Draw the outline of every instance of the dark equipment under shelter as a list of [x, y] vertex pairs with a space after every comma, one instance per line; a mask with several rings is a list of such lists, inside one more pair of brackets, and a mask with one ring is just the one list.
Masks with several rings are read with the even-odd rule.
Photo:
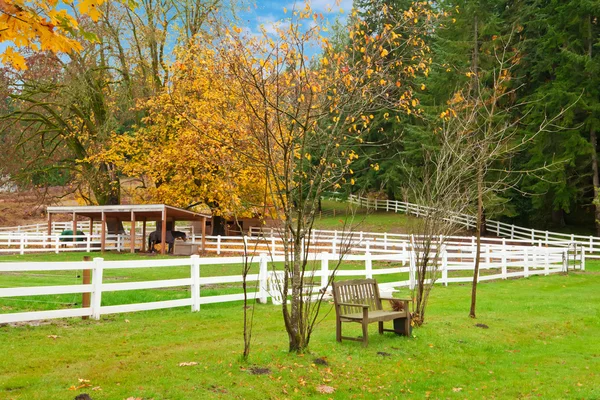
[[[145, 251], [146, 233], [146, 221], [157, 221], [157, 230], [161, 231], [163, 245], [166, 239], [166, 233], [169, 227], [174, 228], [176, 221], [200, 221], [202, 225], [202, 249], [205, 250], [206, 222], [211, 215], [187, 210], [162, 204], [145, 204], [143, 205], [120, 205], [98, 206], [59, 206], [47, 207], [48, 223], [48, 235], [52, 233], [52, 219], [54, 214], [72, 214], [73, 232], [77, 231], [77, 217], [86, 217], [90, 219], [90, 234], [92, 233], [94, 221], [101, 221], [101, 251], [105, 250], [107, 227], [112, 226], [118, 233], [122, 233], [122, 221], [131, 222], [132, 230], [130, 249], [133, 254], [135, 250], [135, 228], [136, 221], [142, 221], [142, 251]], [[165, 254], [166, 247], [164, 244], [161, 248], [161, 254]]]

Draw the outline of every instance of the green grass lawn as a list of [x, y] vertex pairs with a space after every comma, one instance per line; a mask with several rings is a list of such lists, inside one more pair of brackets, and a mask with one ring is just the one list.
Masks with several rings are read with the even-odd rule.
[[[333, 311], [330, 304], [324, 307], [322, 320], [312, 338], [309, 352], [301, 356], [287, 353], [287, 340], [279, 307], [270, 304], [256, 306], [252, 352], [249, 363], [240, 362], [242, 346], [242, 306], [240, 302], [202, 306], [200, 313], [190, 313], [190, 307], [105, 316], [100, 321], [68, 319], [39, 324], [0, 327], [0, 399], [73, 399], [78, 393], [88, 393], [94, 399], [175, 399], [238, 398], [242, 399], [287, 398], [439, 398], [473, 399], [488, 398], [599, 399], [600, 392], [600, 263], [588, 262], [588, 272], [481, 283], [479, 291], [478, 320], [468, 318], [470, 286], [466, 285], [437, 286], [433, 291], [425, 325], [415, 330], [412, 338], [398, 337], [392, 334], [378, 335], [376, 325], [370, 327], [370, 346], [365, 349], [357, 342], [336, 343]], [[335, 388], [335, 394], [322, 395], [316, 390], [320, 384]], [[270, 375], [254, 375], [250, 372], [253, 367], [269, 368]], [[154, 276], [143, 279], [162, 279], [163, 274], [176, 272], [156, 268]], [[345, 326], [345, 334], [361, 334], [358, 326]], [[313, 360], [324, 356], [329, 366], [315, 365]], [[130, 270], [120, 278], [137, 280]], [[89, 386], [75, 389], [83, 383], [79, 379], [89, 380]], [[192, 366], [178, 366], [183, 362], [197, 362]], [[487, 325], [489, 329], [475, 327], [476, 322]], [[109, 254], [104, 257], [129, 257]], [[80, 255], [68, 255], [79, 261]]]
[[377, 232], [400, 233], [410, 233], [410, 228], [418, 218], [399, 213], [380, 211], [367, 211], [366, 208], [359, 208], [348, 203], [327, 200], [323, 200], [322, 205], [323, 210], [319, 217], [315, 220], [314, 229], [335, 230], [352, 230], [356, 232]]

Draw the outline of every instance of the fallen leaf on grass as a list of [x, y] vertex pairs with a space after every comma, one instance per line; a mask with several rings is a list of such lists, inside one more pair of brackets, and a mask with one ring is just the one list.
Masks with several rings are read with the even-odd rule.
[[126, 322], [124, 323], [129, 323], [131, 322], [127, 319], [123, 320]]
[[103, 389], [99, 386], [95, 386], [97, 387], [94, 387], [90, 390], [95, 391], [100, 391]]
[[77, 386], [73, 385], [67, 389], [74, 391], [79, 390], [86, 387], [91, 387], [90, 380], [79, 378], [78, 380], [80, 384]]
[[332, 387], [327, 385], [320, 385], [316, 387], [317, 392], [318, 392], [322, 394], [330, 394], [335, 392], [335, 388]]
[[125, 400], [143, 400], [143, 398], [139, 397], [129, 397]]
[[454, 387], [456, 388], [452, 388], [453, 392], [458, 392], [462, 391], [462, 388], [458, 387]]
[[196, 362], [182, 362], [178, 364], [180, 367], [187, 366], [194, 366], [199, 364]]
[[56, 335], [49, 335], [47, 337], [52, 339], [56, 339], [60, 336]]

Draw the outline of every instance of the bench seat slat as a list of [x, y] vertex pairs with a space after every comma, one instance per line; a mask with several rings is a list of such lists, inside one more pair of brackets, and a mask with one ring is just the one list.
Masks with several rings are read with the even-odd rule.
[[[381, 321], [390, 321], [399, 318], [406, 318], [408, 314], [404, 311], [398, 312], [394, 311], [374, 310], [372, 311], [368, 311], [368, 317], [367, 319], [368, 323], [376, 322]], [[363, 317], [363, 313], [354, 313], [350, 314], [343, 314], [339, 317], [343, 320], [362, 321]]]

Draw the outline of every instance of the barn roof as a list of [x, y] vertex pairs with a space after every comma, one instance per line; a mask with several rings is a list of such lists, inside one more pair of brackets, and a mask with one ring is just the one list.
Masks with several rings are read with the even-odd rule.
[[163, 211], [169, 219], [174, 218], [181, 221], [193, 221], [211, 217], [211, 214], [195, 212], [163, 204], [141, 204], [139, 205], [117, 205], [95, 206], [51, 206], [47, 207], [47, 214], [74, 214], [99, 220], [104, 212], [106, 218], [117, 218], [122, 221], [131, 221], [132, 213], [135, 213], [135, 219], [140, 220], [144, 218], [149, 219], [162, 219]]

